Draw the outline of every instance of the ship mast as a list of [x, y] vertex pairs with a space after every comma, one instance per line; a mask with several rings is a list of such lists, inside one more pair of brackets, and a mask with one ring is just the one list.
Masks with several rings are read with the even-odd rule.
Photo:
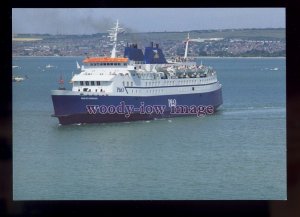
[[119, 34], [120, 30], [124, 30], [123, 29], [119, 27], [119, 23], [117, 19], [116, 26], [114, 27], [110, 30], [108, 30], [109, 32], [109, 36], [107, 37], [111, 37], [110, 38], [113, 43], [113, 48], [111, 52], [111, 58], [115, 58], [116, 56], [116, 52], [117, 52], [116, 48], [117, 44], [117, 40], [118, 32]]
[[187, 37], [185, 51], [184, 57], [185, 61], [187, 58], [188, 46], [190, 37], [189, 39], [189, 32]]
[[223, 38], [206, 38], [190, 39], [189, 34], [189, 32], [187, 38], [185, 42], [186, 42], [185, 51], [184, 57], [185, 61], [187, 58], [188, 48], [189, 42], [200, 42], [200, 43], [208, 41], [216, 41], [223, 40]]

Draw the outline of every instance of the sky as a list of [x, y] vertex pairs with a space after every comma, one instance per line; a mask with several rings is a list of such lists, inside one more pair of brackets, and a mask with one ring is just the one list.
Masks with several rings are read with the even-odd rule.
[[12, 34], [28, 33], [49, 34], [92, 34], [104, 32], [111, 28], [118, 19], [122, 27], [126, 28], [127, 32], [151, 32], [174, 31], [206, 30], [217, 29], [259, 28], [285, 28], [285, 8], [182, 8], [184, 9], [176, 8], [125, 8], [73, 9], [61, 9], [57, 8], [49, 9], [42, 9], [36, 8], [32, 9], [14, 8], [12, 11]]

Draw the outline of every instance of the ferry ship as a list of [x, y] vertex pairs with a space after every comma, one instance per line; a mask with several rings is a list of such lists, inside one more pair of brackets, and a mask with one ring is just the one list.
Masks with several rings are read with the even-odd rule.
[[158, 44], [151, 43], [151, 45], [145, 48], [144, 52], [135, 44], [126, 45], [123, 57], [117, 57], [116, 53], [118, 32], [123, 31], [118, 22], [109, 32], [113, 47], [109, 57], [86, 57], [81, 66], [77, 63], [78, 73], [73, 75], [71, 81], [73, 86], [71, 90], [66, 90], [63, 85], [63, 80], [61, 80], [60, 87], [56, 90], [51, 91], [54, 112], [53, 117], [57, 117], [61, 125], [88, 123], [120, 122], [124, 121], [147, 120], [188, 115], [194, 115], [201, 116], [215, 112], [219, 106], [223, 103], [222, 96], [222, 87], [217, 78], [217, 74], [215, 70], [202, 64], [198, 65], [187, 58], [188, 40], [186, 42], [185, 56], [174, 58], [168, 62]]

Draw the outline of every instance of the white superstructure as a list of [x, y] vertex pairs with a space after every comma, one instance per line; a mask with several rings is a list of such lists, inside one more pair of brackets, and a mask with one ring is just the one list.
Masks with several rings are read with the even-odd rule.
[[[212, 69], [203, 65], [198, 65], [194, 62], [187, 62], [187, 56], [188, 42], [197, 40], [187, 38], [185, 55], [183, 59], [177, 60], [169, 63], [161, 64], [147, 64], [143, 61], [133, 61], [123, 57], [116, 57], [117, 35], [121, 29], [117, 20], [116, 26], [110, 30], [109, 36], [113, 42], [111, 57], [87, 57], [83, 62], [83, 66], [76, 65], [81, 71], [77, 74], [73, 75], [71, 82], [73, 82], [72, 95], [113, 95], [136, 96], [174, 95], [179, 94], [197, 93], [213, 91], [221, 87], [217, 79], [216, 72]], [[154, 58], [158, 57], [158, 52], [153, 48], [154, 54]]]

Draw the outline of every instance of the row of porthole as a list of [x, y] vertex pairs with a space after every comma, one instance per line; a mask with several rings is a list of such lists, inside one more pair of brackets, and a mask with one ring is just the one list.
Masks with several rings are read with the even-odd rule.
[[[159, 89], [145, 90], [144, 91], [140, 89], [139, 90], [135, 89], [134, 91], [132, 88], [131, 93], [144, 93], [142, 92], [147, 93], [160, 93], [167, 92], [169, 91], [164, 91], [163, 89]], [[195, 87], [190, 88], [192, 89], [186, 87], [184, 88], [179, 89], [180, 92], [184, 92], [192, 90], [193, 92], [195, 89]], [[203, 87], [201, 88], [205, 89], [208, 87]], [[170, 91], [169, 88], [168, 90]], [[144, 92], [145, 91], [147, 92]]]
[[[176, 85], [185, 85], [198, 84], [196, 83], [200, 84], [208, 82], [207, 81], [211, 81], [213, 79], [209, 79], [205, 80], [206, 82], [201, 82], [201, 80], [199, 80], [197, 81], [199, 82], [190, 80], [182, 81], [178, 81]], [[160, 86], [160, 82], [145, 82], [145, 86]], [[166, 82], [161, 85], [175, 85], [175, 81], [166, 81]]]
[[[82, 91], [85, 92], [91, 92], [91, 89], [87, 88], [83, 88]], [[98, 91], [99, 90], [99, 92], [104, 92], [105, 92], [103, 89], [95, 89], [94, 93], [95, 92], [98, 92]], [[80, 92], [80, 89], [78, 89], [78, 92]]]

